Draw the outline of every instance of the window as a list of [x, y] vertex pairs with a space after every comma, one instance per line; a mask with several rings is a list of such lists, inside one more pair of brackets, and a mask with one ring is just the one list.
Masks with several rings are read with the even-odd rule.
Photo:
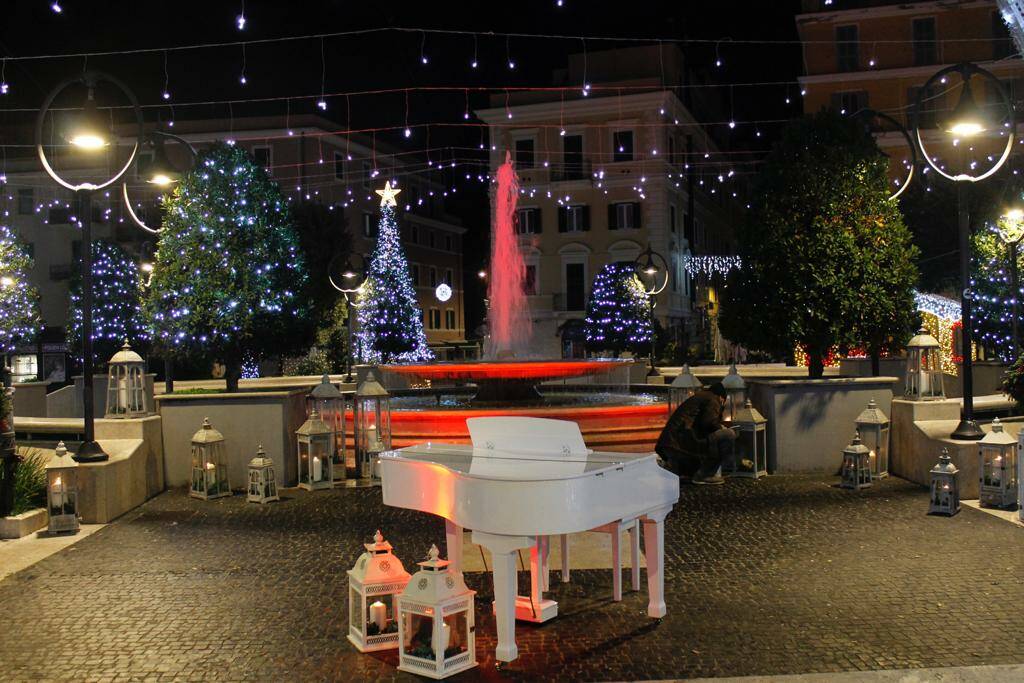
[[453, 270], [449, 268], [445, 270], [444, 281], [447, 285], [452, 286], [453, 282]]
[[563, 177], [565, 180], [584, 179], [583, 146], [583, 139], [582, 135], [567, 135], [563, 137]]
[[338, 152], [334, 152], [334, 175], [337, 180], [345, 180], [345, 159], [344, 155]]
[[412, 283], [414, 287], [419, 286], [420, 282], [420, 275], [419, 266], [416, 264], [410, 264], [410, 275]]
[[[936, 94], [934, 89], [922, 94], [921, 108], [917, 113], [917, 126], [924, 128], [932, 128], [936, 126], [936, 113], [941, 107], [944, 95]], [[912, 87], [908, 89], [907, 100], [908, 107], [907, 114], [908, 119], [907, 124], [909, 129], [915, 123], [912, 119], [915, 109], [915, 104], [921, 91], [921, 87]]]
[[435, 267], [431, 266], [429, 269], [429, 286], [432, 288], [436, 288], [437, 284], [437, 272]]
[[445, 235], [445, 251], [453, 251], [453, 239], [451, 235]]
[[456, 318], [454, 309], [445, 309], [445, 329], [453, 330], [457, 328], [456, 322]]
[[936, 23], [933, 17], [913, 19], [912, 25], [914, 64], [918, 66], [935, 64], [937, 60]]
[[844, 115], [851, 115], [867, 107], [868, 103], [868, 95], [866, 91], [847, 91], [832, 93], [832, 106], [835, 111]]
[[635, 202], [624, 202], [620, 203], [614, 203], [609, 205], [609, 229], [613, 230], [628, 229], [636, 229], [640, 227], [640, 204]]
[[34, 192], [32, 188], [25, 188], [23, 189], [19, 189], [17, 195], [17, 212], [21, 215], [31, 215], [34, 211]]
[[428, 327], [430, 329], [441, 329], [441, 316], [439, 308], [432, 308], [429, 310]]
[[613, 133], [613, 162], [633, 161], [633, 130], [617, 131]]
[[517, 210], [515, 229], [517, 234], [541, 234], [541, 212], [539, 208], [525, 208]]
[[525, 267], [525, 273], [523, 283], [523, 291], [525, 295], [537, 295], [537, 266], [533, 264], [527, 264]]
[[585, 284], [584, 263], [567, 263], [564, 265], [566, 286], [565, 301], [567, 311], [577, 311], [584, 310], [585, 306]]
[[428, 233], [428, 245], [431, 249], [435, 247], [435, 233], [431, 229]]
[[572, 205], [559, 208], [559, 232], [580, 232], [589, 230], [589, 207], [585, 205]]
[[528, 169], [533, 168], [535, 160], [535, 141], [531, 138], [525, 139], [516, 139], [514, 145], [514, 155], [515, 164], [517, 169]]
[[372, 222], [373, 218], [371, 213], [363, 213], [363, 228], [362, 232], [364, 237], [372, 237], [373, 233]]
[[1008, 57], [1014, 53], [1014, 47], [1008, 32], [1006, 24], [1003, 20], [1000, 12], [992, 12], [991, 16], [992, 22], [992, 29], [993, 59], [998, 60]]
[[253, 147], [253, 157], [256, 164], [269, 172], [271, 170], [272, 162], [272, 151], [270, 146]]
[[836, 38], [837, 60], [837, 70], [842, 72], [851, 71], [855, 71], [859, 69], [859, 53], [858, 30], [856, 25], [837, 27], [835, 32]]

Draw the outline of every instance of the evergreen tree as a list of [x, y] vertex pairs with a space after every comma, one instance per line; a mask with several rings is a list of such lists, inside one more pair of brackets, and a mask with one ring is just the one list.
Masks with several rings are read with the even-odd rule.
[[648, 298], [643, 285], [636, 273], [634, 263], [608, 263], [597, 275], [594, 280], [584, 322], [587, 345], [590, 350], [613, 351], [617, 355], [623, 351], [640, 352], [652, 341], [652, 326]]
[[308, 274], [286, 200], [266, 172], [244, 150], [221, 142], [200, 155], [194, 170], [187, 174], [164, 205], [164, 216], [146, 308], [157, 343], [175, 354], [211, 354], [225, 362], [228, 391], [236, 391], [243, 359], [298, 352], [306, 347], [314, 326], [305, 296]]
[[[148, 343], [149, 335], [145, 325], [141, 305], [142, 288], [139, 264], [118, 244], [96, 239], [92, 245], [93, 263], [93, 323], [92, 336], [94, 365], [103, 367], [126, 341], [137, 351], [143, 350]], [[80, 363], [82, 359], [82, 278], [80, 263], [70, 283], [71, 312], [67, 333], [68, 346]]]
[[395, 195], [401, 190], [393, 189], [389, 180], [384, 190], [376, 191], [382, 198], [377, 240], [370, 262], [367, 278], [358, 296], [358, 340], [360, 356], [364, 362], [419, 362], [433, 359], [433, 353], [427, 345], [422, 315], [412, 283], [406, 257], [402, 248], [395, 213]]
[[[1004, 361], [1015, 361], [1012, 334], [1013, 294], [1010, 273], [1010, 250], [993, 229], [984, 229], [972, 235], [972, 315], [974, 338], [977, 344], [986, 348]], [[1018, 249], [1018, 272], [1023, 274], [1022, 261], [1024, 249]], [[1018, 320], [1024, 313], [1024, 306], [1018, 305]]]
[[725, 289], [719, 322], [723, 335], [750, 348], [789, 358], [797, 345], [805, 348], [810, 360], [809, 376], [821, 377], [824, 358], [832, 347], [866, 343], [875, 352], [904, 344], [916, 319], [911, 290], [918, 278], [914, 264], [917, 254], [896, 203], [889, 200], [888, 163], [867, 131], [855, 122], [827, 110], [791, 123], [765, 162], [755, 195], [759, 200], [738, 233], [742, 267], [732, 273]]
[[16, 236], [8, 226], [0, 224], [0, 353], [11, 353], [19, 343], [32, 340], [41, 326], [41, 322], [38, 308], [39, 296], [38, 290], [30, 284], [29, 273], [33, 267], [33, 260], [19, 242]]

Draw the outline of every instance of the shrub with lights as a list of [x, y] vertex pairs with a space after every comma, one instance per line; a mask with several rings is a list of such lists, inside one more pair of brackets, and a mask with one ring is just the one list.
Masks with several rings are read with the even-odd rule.
[[194, 169], [187, 174], [164, 205], [164, 216], [146, 308], [156, 342], [176, 355], [212, 355], [225, 361], [228, 391], [236, 391], [244, 360], [300, 351], [307, 345], [313, 325], [306, 296], [307, 270], [286, 200], [266, 172], [243, 149], [221, 142], [201, 154]]
[[612, 351], [617, 354], [623, 351], [639, 352], [651, 343], [652, 328], [650, 312], [646, 291], [637, 275], [634, 263], [619, 262], [607, 264], [595, 277], [584, 323], [588, 350]]
[[[93, 259], [93, 329], [92, 333], [94, 364], [103, 365], [127, 342], [136, 350], [143, 349], [147, 346], [149, 338], [142, 311], [142, 298], [141, 271], [138, 262], [125, 250], [117, 244], [101, 240], [95, 240], [92, 247]], [[71, 312], [69, 321], [67, 342], [72, 352], [80, 363], [82, 352], [82, 312], [81, 308], [82, 286], [80, 263], [70, 283]]]
[[414, 362], [434, 359], [433, 353], [428, 347], [423, 325], [423, 316], [411, 279], [407, 260], [402, 247], [395, 212], [395, 197], [401, 190], [392, 187], [389, 180], [384, 190], [376, 191], [381, 197], [381, 212], [376, 245], [370, 262], [366, 280], [358, 296], [359, 349], [363, 361], [372, 363]]
[[12, 230], [8, 226], [0, 225], [0, 353], [11, 353], [19, 343], [30, 340], [35, 336], [41, 324], [38, 308], [39, 294], [37, 289], [30, 284], [29, 273], [33, 267], [33, 260], [19, 242]]

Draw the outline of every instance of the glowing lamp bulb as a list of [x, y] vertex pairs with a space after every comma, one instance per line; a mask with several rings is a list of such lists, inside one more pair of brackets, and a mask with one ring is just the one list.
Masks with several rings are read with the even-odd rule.
[[971, 137], [984, 132], [985, 128], [980, 122], [974, 121], [958, 121], [949, 128], [949, 132], [959, 137]]
[[148, 182], [155, 185], [162, 186], [166, 186], [172, 183], [174, 180], [167, 175], [162, 173], [158, 173], [151, 178]]
[[82, 149], [89, 150], [94, 150], [102, 148], [107, 144], [105, 139], [101, 135], [82, 133], [74, 136], [68, 141], [73, 145]]

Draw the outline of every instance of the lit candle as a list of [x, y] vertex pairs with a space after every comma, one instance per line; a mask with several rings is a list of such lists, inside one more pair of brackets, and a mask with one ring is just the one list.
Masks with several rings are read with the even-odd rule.
[[869, 461], [870, 469], [873, 473], [876, 469], [876, 453], [872, 449], [869, 453]]
[[443, 645], [442, 651], [446, 651], [450, 647], [451, 632], [450, 625], [446, 622], [442, 622], [442, 628], [440, 641]]
[[367, 451], [371, 453], [378, 453], [384, 449], [378, 436], [376, 425], [370, 425], [367, 430]]
[[62, 485], [62, 480], [60, 475], [58, 475], [53, 479], [52, 490], [55, 492], [60, 492]]
[[127, 378], [120, 378], [118, 381], [118, 407], [127, 412], [128, 406]]
[[313, 474], [312, 481], [321, 481], [323, 478], [323, 469], [322, 462], [320, 458], [314, 455], [313, 460]]
[[376, 601], [370, 605], [370, 621], [376, 624], [380, 631], [385, 631], [388, 622], [386, 605], [380, 601]]
[[212, 489], [216, 482], [216, 465], [209, 461], [206, 465], [206, 485], [207, 489]]

